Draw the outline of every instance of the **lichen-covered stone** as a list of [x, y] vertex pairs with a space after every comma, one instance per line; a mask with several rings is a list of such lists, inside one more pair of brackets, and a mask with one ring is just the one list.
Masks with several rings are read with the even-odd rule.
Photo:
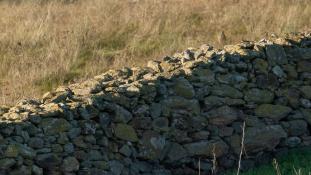
[[62, 118], [44, 118], [40, 123], [40, 127], [43, 128], [44, 132], [48, 135], [54, 135], [59, 133], [68, 131], [71, 127], [70, 123], [66, 120]]
[[234, 98], [236, 99], [241, 98], [243, 97], [243, 93], [240, 92], [240, 91], [233, 87], [226, 85], [223, 85], [219, 86], [214, 86], [212, 90], [212, 94], [215, 95], [223, 97], [227, 97]]
[[245, 93], [244, 99], [249, 102], [252, 102], [260, 104], [265, 103], [271, 103], [273, 101], [274, 97], [274, 93], [270, 92], [272, 91], [257, 89], [258, 88], [254, 88], [249, 90]]
[[292, 110], [290, 107], [279, 105], [265, 104], [261, 104], [263, 105], [258, 106], [255, 111], [255, 114], [260, 117], [269, 118], [276, 120], [279, 120], [287, 116]]
[[115, 136], [123, 140], [134, 142], [137, 142], [138, 140], [138, 138], [136, 132], [133, 128], [132, 126], [124, 124], [117, 124], [116, 128], [115, 129]]
[[183, 78], [179, 78], [174, 81], [174, 86], [173, 88], [176, 94], [176, 95], [181, 96], [185, 98], [186, 98], [190, 99], [194, 97], [195, 93], [193, 87], [189, 82], [189, 81]]
[[32, 159], [36, 155], [35, 151], [31, 148], [21, 144], [11, 144], [10, 146], [9, 144], [5, 152], [5, 156], [7, 157], [11, 157], [15, 158], [20, 155], [21, 156], [25, 158]]

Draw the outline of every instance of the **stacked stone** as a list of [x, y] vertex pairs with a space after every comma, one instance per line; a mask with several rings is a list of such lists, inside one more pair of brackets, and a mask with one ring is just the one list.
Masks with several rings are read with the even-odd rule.
[[59, 88], [46, 94], [39, 100], [25, 100], [13, 107], [0, 107], [0, 174], [7, 175], [49, 174], [54, 175], [62, 174], [97, 175], [167, 175], [198, 174], [200, 168], [201, 173], [208, 174], [215, 170], [219, 172], [236, 167], [241, 149], [241, 143], [243, 132], [245, 149], [243, 153], [242, 169], [247, 169], [270, 159], [274, 153], [296, 147], [311, 146], [310, 130], [311, 120], [311, 35], [304, 33], [290, 35], [285, 38], [277, 38], [271, 41], [245, 42], [235, 45], [228, 45], [222, 50], [214, 49], [210, 46], [204, 45], [198, 49], [190, 48], [181, 53], [166, 57], [161, 61], [150, 61], [145, 68], [125, 68], [118, 70], [112, 70], [82, 83]]

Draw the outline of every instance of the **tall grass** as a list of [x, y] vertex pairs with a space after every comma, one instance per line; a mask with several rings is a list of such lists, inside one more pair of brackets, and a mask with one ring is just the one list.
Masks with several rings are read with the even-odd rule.
[[150, 59], [158, 59], [165, 55], [170, 54], [190, 46], [198, 46], [204, 43], [208, 43], [220, 48], [221, 44], [217, 39], [222, 30], [226, 35], [226, 43], [232, 43], [245, 39], [257, 39], [263, 37], [266, 32], [282, 33], [303, 30], [311, 27], [311, 9], [310, 0], [191, 0], [46, 0], [5, 0], [0, 2], [0, 104], [11, 104], [22, 98], [36, 97], [58, 85], [82, 80], [109, 69], [125, 66], [138, 66]]

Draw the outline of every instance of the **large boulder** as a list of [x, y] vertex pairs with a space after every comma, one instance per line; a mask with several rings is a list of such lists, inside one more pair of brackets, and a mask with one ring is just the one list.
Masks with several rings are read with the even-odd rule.
[[246, 152], [249, 153], [259, 152], [263, 150], [272, 150], [280, 143], [281, 139], [287, 137], [286, 133], [280, 125], [269, 125], [271, 126], [259, 127], [255, 127], [247, 128], [245, 132], [245, 142], [244, 140], [245, 148]]

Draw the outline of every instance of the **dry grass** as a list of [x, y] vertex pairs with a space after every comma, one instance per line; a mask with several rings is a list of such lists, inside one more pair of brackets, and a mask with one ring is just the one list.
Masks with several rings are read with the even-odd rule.
[[191, 0], [82, 0], [72, 3], [61, 2], [67, 0], [26, 0], [14, 1], [10, 0], [0, 1], [0, 104], [11, 104], [22, 98], [36, 97], [60, 84], [81, 80], [112, 68], [126, 66], [140, 65], [151, 59], [157, 59], [190, 46], [198, 46], [204, 43], [210, 43], [218, 47], [222, 45], [217, 39], [222, 30], [226, 33], [226, 43], [236, 42], [242, 39], [257, 39], [263, 37], [266, 31], [280, 33], [303, 30], [309, 28], [311, 24], [311, 9], [310, 0]]

